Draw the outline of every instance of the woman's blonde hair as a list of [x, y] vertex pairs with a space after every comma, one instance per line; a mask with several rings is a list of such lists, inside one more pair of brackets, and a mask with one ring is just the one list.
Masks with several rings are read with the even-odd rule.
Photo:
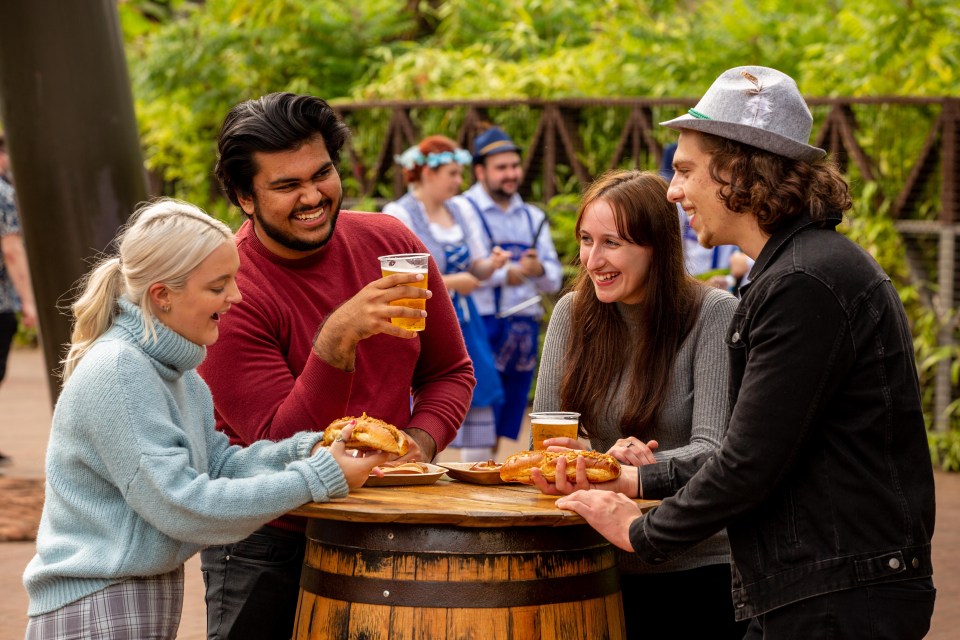
[[225, 242], [232, 242], [232, 232], [225, 224], [211, 217], [190, 203], [168, 198], [162, 198], [140, 206], [114, 240], [118, 255], [104, 258], [78, 283], [77, 289], [83, 291], [72, 305], [74, 322], [69, 350], [63, 361], [62, 379], [65, 383], [82, 358], [102, 334], [108, 330], [118, 312], [117, 301], [121, 295], [141, 308], [144, 324], [144, 340], [157, 338], [149, 297], [149, 287], [160, 281], [173, 290], [182, 289], [188, 277], [201, 262]]

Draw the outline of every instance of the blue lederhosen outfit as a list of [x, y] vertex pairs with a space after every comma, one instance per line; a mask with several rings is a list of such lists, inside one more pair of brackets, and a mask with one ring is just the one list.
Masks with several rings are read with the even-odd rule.
[[483, 316], [505, 395], [504, 402], [497, 414], [497, 431], [500, 436], [517, 439], [526, 410], [537, 361], [538, 340], [543, 309], [539, 303], [501, 318], [501, 313], [520, 303], [544, 293], [553, 293], [559, 290], [562, 280], [562, 271], [543, 212], [522, 202], [518, 195], [514, 196], [507, 211], [500, 210], [478, 182], [454, 201], [467, 204], [476, 215], [477, 225], [486, 241], [486, 252], [496, 245], [511, 253], [511, 262], [516, 263], [527, 249], [536, 248], [545, 273], [518, 286], [508, 286], [505, 282], [506, 267], [493, 276], [485, 289], [478, 290], [474, 295], [478, 308]]
[[[455, 440], [450, 444], [454, 447], [494, 447], [496, 443], [495, 410], [503, 401], [504, 393], [494, 361], [484, 323], [472, 296], [451, 291], [451, 297], [467, 350], [473, 364], [476, 381], [470, 410]], [[430, 224], [418, 200], [411, 193], [407, 193], [395, 202], [408, 215], [410, 228], [421, 240], [434, 258], [441, 273], [452, 274], [469, 271], [472, 260], [471, 250], [467, 241], [468, 227], [458, 206], [450, 200], [444, 205], [454, 218], [455, 224], [463, 231], [463, 238], [458, 242], [451, 242], [438, 239], [431, 229]], [[387, 205], [383, 213], [392, 214], [391, 205]]]

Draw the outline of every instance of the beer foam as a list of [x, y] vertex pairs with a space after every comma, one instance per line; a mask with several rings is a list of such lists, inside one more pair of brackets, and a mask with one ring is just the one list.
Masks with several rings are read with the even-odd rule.
[[578, 424], [578, 420], [574, 419], [550, 418], [537, 418], [530, 421], [534, 424], [548, 426], [569, 425], [574, 424]]
[[398, 266], [386, 266], [382, 269], [392, 275], [395, 274], [427, 274], [429, 268], [425, 267], [414, 267], [402, 266], [396, 265]]

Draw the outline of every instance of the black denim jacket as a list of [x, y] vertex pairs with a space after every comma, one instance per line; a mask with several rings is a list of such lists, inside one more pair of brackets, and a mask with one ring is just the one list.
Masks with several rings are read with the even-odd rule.
[[804, 598], [875, 583], [932, 576], [930, 546], [935, 514], [933, 474], [926, 437], [910, 330], [900, 300], [887, 275], [865, 251], [835, 231], [838, 215], [821, 224], [802, 217], [774, 234], [760, 253], [727, 334], [733, 414], [724, 440], [716, 454], [684, 463], [663, 463], [641, 468], [644, 497], [674, 496], [631, 526], [630, 539], [639, 556], [653, 565], [674, 557], [725, 526], [728, 530], [733, 560], [733, 595], [738, 619], [752, 617]]

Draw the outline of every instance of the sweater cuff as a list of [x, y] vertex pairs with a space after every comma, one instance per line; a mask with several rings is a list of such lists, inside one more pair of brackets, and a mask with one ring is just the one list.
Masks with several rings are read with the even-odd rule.
[[325, 502], [333, 498], [346, 497], [349, 493], [349, 487], [345, 477], [340, 467], [327, 448], [322, 448], [313, 456], [305, 459], [300, 462], [309, 467], [309, 471], [304, 473], [313, 502]]
[[323, 440], [324, 434], [322, 430], [318, 432], [304, 432], [296, 436], [296, 444], [295, 459], [303, 459], [311, 457], [314, 446], [319, 442]]

